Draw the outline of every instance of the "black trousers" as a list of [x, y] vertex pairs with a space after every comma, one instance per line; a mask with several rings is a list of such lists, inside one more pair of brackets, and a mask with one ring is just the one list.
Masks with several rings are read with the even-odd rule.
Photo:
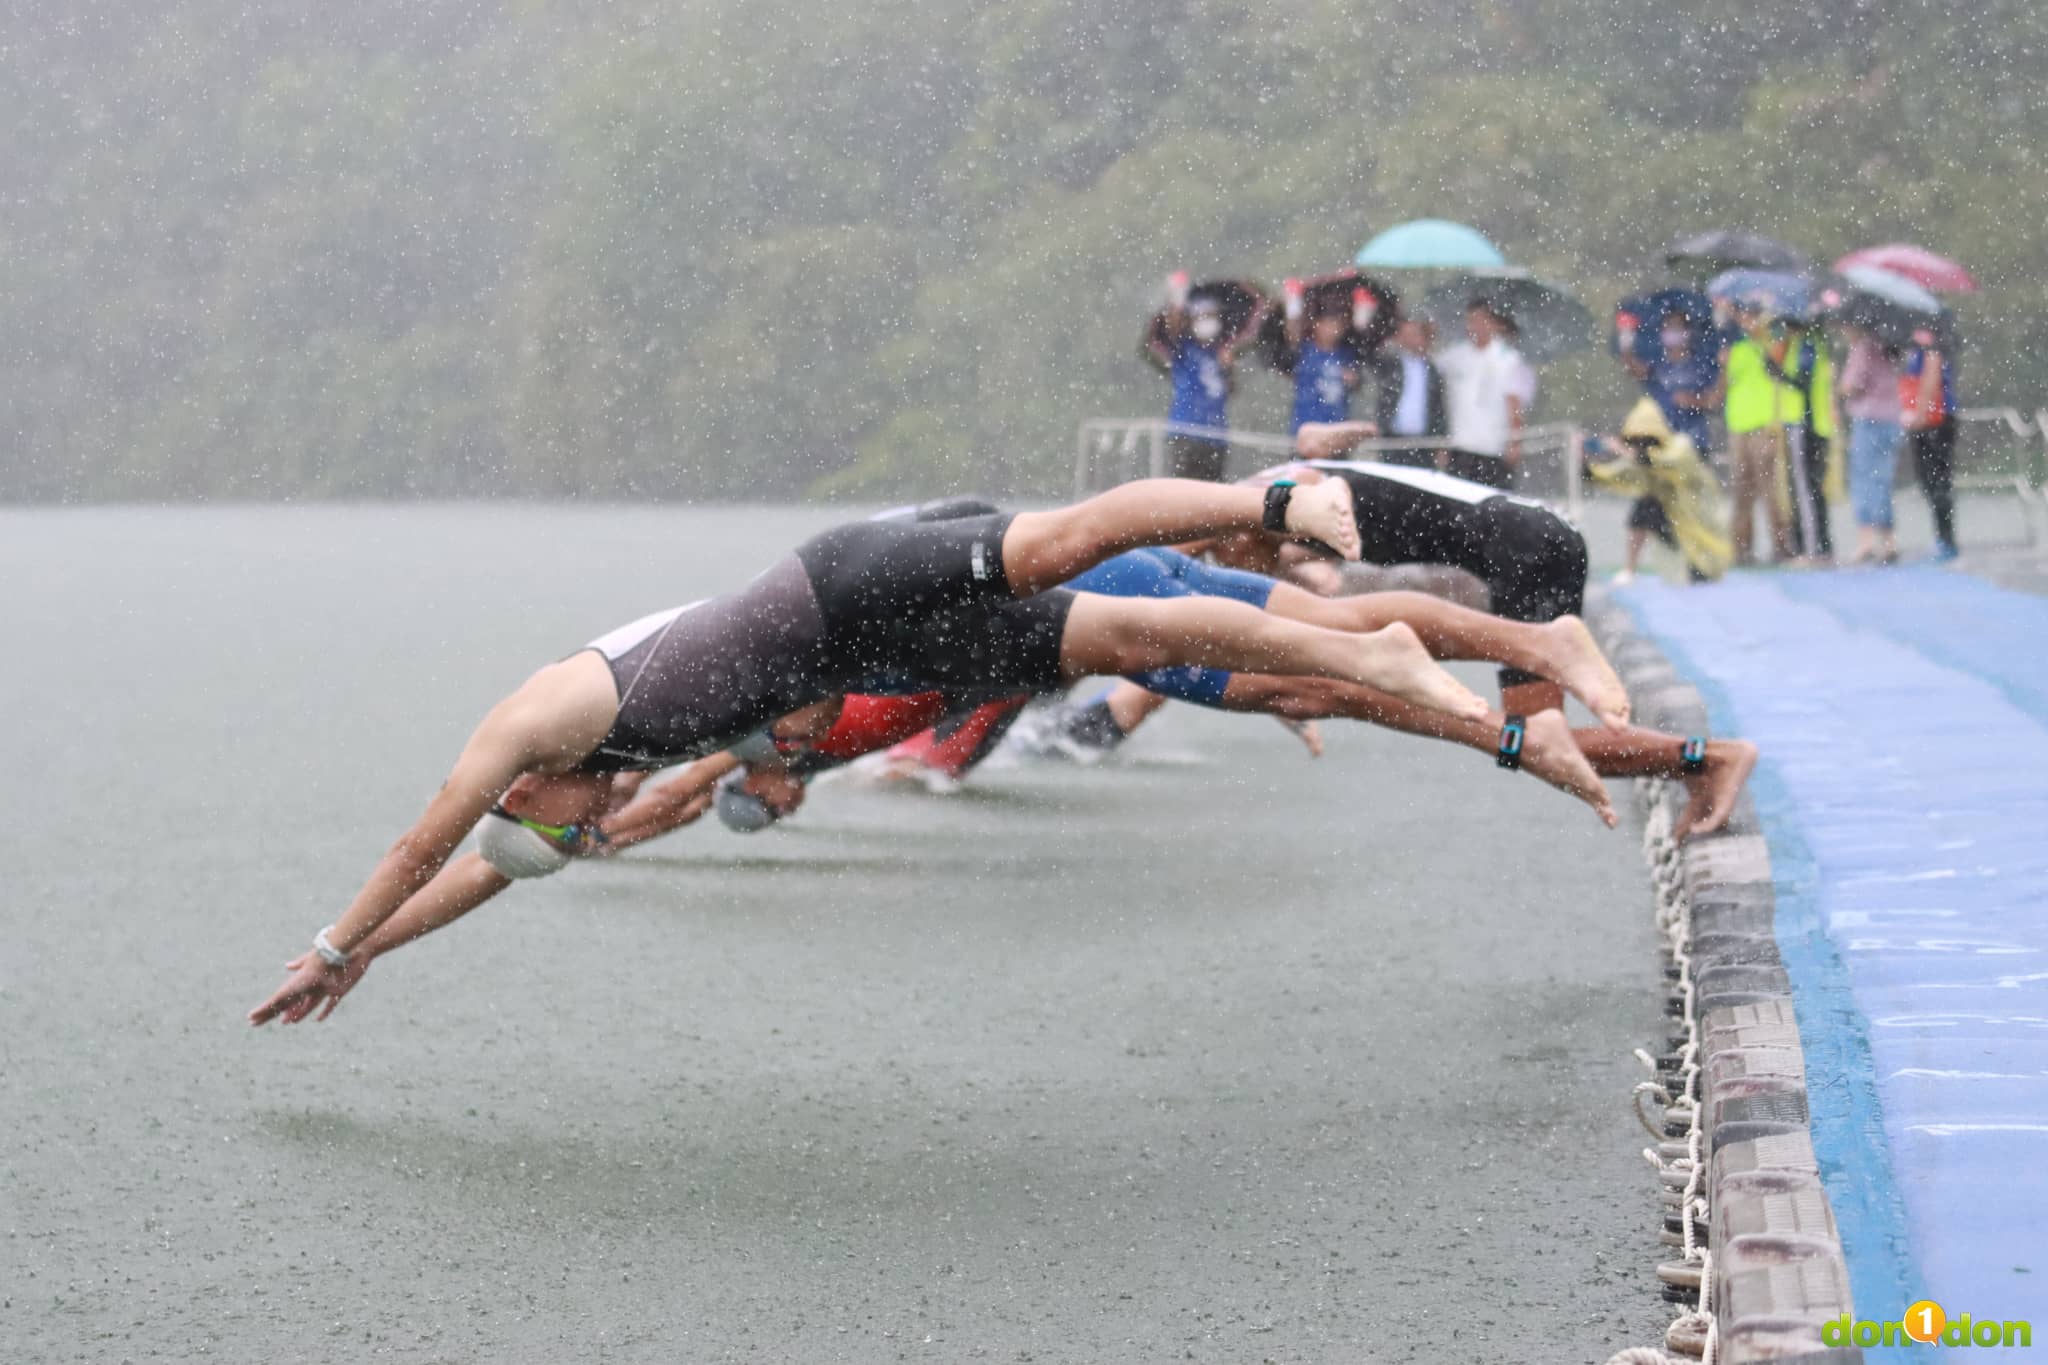
[[1910, 433], [1917, 478], [1930, 507], [1937, 539], [1942, 546], [1952, 549], [1956, 546], [1954, 520], [1953, 475], [1956, 429], [1954, 419], [1949, 417], [1936, 426], [1916, 429]]
[[1788, 471], [1795, 505], [1792, 528], [1802, 554], [1809, 557], [1832, 558], [1833, 549], [1824, 484], [1830, 443], [1809, 425], [1788, 431], [1788, 448], [1797, 466]]

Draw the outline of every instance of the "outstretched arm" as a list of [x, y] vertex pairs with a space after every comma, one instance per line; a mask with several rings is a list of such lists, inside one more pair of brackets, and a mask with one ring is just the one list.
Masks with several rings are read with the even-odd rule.
[[[542, 669], [487, 715], [467, 744], [446, 781], [414, 825], [389, 848], [343, 914], [326, 933], [328, 946], [348, 955], [438, 874], [463, 838], [525, 771], [564, 771], [596, 747], [617, 715], [617, 701], [608, 666], [596, 654], [584, 653]], [[249, 1015], [256, 1024], [332, 993], [349, 964], [332, 965], [316, 953], [303, 955], [283, 986]], [[601, 799], [601, 788], [591, 784], [593, 800]]]
[[[1266, 489], [1163, 477], [1129, 482], [1067, 507], [1017, 514], [1008, 525], [1001, 544], [1003, 573], [1013, 594], [1022, 598], [1052, 588], [1122, 551], [1146, 545], [1167, 545], [1265, 527]], [[1294, 491], [1284, 509], [1284, 533], [1290, 537], [1321, 540], [1347, 559], [1358, 559], [1360, 544], [1352, 498], [1346, 485], [1306, 482]]]
[[[299, 992], [287, 998], [284, 990], [250, 1016], [258, 1025], [274, 1017], [289, 1025], [310, 1016], [324, 1021], [348, 992], [358, 983], [374, 959], [451, 923], [492, 898], [512, 883], [474, 852], [448, 863], [440, 872], [354, 949], [348, 962], [320, 992]], [[310, 951], [286, 965], [294, 974], [321, 960]]]
[[605, 853], [614, 853], [660, 836], [695, 821], [708, 806], [717, 782], [743, 765], [730, 753], [719, 753], [686, 765], [675, 778], [642, 792], [630, 805], [603, 820], [602, 830], [606, 840]]
[[249, 1021], [257, 1026], [277, 1017], [296, 1023], [324, 1000], [338, 1000], [368, 966], [363, 947], [413, 900], [435, 884], [455, 846], [505, 792], [523, 768], [520, 745], [491, 733], [494, 722], [487, 720], [421, 818], [386, 853], [341, 919], [327, 933], [328, 943], [348, 958], [336, 966], [314, 951], [305, 952], [287, 964], [288, 978], [272, 995], [249, 1013]]
[[[606, 840], [605, 853], [614, 853], [690, 824], [703, 814], [718, 783], [731, 772], [748, 765], [766, 782], [795, 784], [795, 800], [801, 801], [801, 785], [782, 758], [760, 758], [749, 764], [727, 751], [687, 764], [676, 778], [638, 796], [628, 805], [603, 820], [601, 828]], [[790, 745], [795, 752], [818, 742], [834, 729], [846, 699], [835, 695], [774, 720], [768, 731], [779, 744]]]

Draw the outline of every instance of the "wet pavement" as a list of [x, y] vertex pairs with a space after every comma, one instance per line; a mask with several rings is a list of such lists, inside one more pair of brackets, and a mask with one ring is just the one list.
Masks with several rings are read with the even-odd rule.
[[1658, 1338], [1652, 1184], [1625, 1101], [1658, 1015], [1646, 887], [1632, 838], [1478, 755], [1345, 725], [1316, 763], [1274, 722], [1174, 709], [1112, 765], [998, 767], [948, 799], [828, 783], [788, 827], [748, 838], [701, 826], [617, 861], [530, 886], [378, 966], [328, 1024], [252, 1032], [241, 1021], [432, 791], [482, 707], [539, 663], [642, 611], [735, 584], [833, 515], [807, 510], [427, 509], [0, 512], [0, 574], [31, 587], [0, 602], [10, 747], [0, 992], [0, 1340], [13, 1360], [786, 1361], [1585, 1361]]

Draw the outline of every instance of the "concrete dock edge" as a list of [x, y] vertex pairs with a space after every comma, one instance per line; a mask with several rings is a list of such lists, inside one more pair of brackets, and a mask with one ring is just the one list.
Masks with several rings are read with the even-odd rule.
[[[1725, 830], [1678, 845], [1670, 835], [1686, 794], [1677, 781], [1635, 783], [1664, 954], [1671, 1035], [1654, 1058], [1655, 1079], [1638, 1088], [1639, 1112], [1660, 1141], [1645, 1153], [1659, 1169], [1663, 1241], [1676, 1252], [1656, 1273], [1665, 1298], [1687, 1310], [1667, 1335], [1666, 1350], [1734, 1365], [1764, 1360], [1839, 1365], [1863, 1361], [1860, 1349], [1825, 1345], [1824, 1324], [1853, 1313], [1848, 1269], [1810, 1136], [1805, 1064], [1790, 980], [1778, 949], [1772, 863], [1753, 803], [1745, 793]], [[1620, 607], [1595, 592], [1586, 619], [1629, 689], [1637, 724], [1685, 736], [1709, 734], [1706, 701]]]

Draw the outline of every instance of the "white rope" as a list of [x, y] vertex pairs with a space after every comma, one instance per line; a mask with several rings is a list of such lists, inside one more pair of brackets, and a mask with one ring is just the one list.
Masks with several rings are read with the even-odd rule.
[[[1677, 1197], [1683, 1262], [1700, 1268], [1699, 1307], [1676, 1318], [1666, 1332], [1666, 1347], [1681, 1339], [1702, 1341], [1702, 1365], [1714, 1365], [1718, 1354], [1718, 1322], [1712, 1310], [1713, 1260], [1711, 1249], [1701, 1244], [1697, 1233], [1710, 1215], [1703, 1187], [1707, 1167], [1699, 1090], [1701, 1042], [1691, 953], [1691, 906], [1664, 782], [1650, 783], [1642, 849], [1651, 872], [1656, 924], [1664, 939], [1665, 951], [1676, 970], [1684, 1039], [1677, 1054], [1676, 1094], [1659, 1072], [1656, 1058], [1640, 1047], [1633, 1053], [1657, 1078], [1637, 1083], [1631, 1091], [1630, 1106], [1641, 1124], [1659, 1144], [1642, 1152], [1664, 1181], [1684, 1177]], [[1629, 1347], [1611, 1356], [1605, 1365], [1691, 1365], [1695, 1358], [1655, 1347]], [[1665, 1160], [1658, 1148], [1667, 1141], [1666, 1127], [1676, 1119], [1686, 1123], [1684, 1155]], [[1648, 1094], [1662, 1107], [1661, 1123], [1642, 1104]]]

